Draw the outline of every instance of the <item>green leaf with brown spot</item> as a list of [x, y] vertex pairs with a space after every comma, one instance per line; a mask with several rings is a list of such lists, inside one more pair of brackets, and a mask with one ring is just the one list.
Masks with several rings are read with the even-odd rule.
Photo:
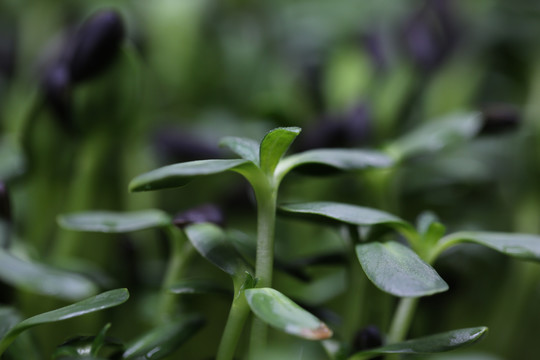
[[276, 290], [269, 288], [255, 288], [244, 291], [250, 307], [257, 317], [272, 326], [289, 334], [311, 340], [322, 340], [332, 337], [332, 331], [321, 321], [313, 315], [303, 309], [287, 297]]

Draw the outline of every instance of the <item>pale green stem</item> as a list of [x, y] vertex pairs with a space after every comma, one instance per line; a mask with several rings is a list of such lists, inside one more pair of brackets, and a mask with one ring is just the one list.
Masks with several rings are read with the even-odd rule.
[[355, 226], [349, 226], [348, 262], [349, 268], [349, 285], [347, 294], [346, 311], [346, 315], [344, 319], [343, 330], [345, 341], [352, 341], [354, 334], [363, 322], [363, 313], [365, 304], [366, 278], [361, 267], [358, 259], [356, 255], [356, 244], [359, 243], [358, 228]]
[[257, 241], [256, 264], [255, 272], [258, 279], [258, 287], [270, 287], [272, 283], [273, 271], [274, 247], [274, 239], [276, 204], [276, 191], [272, 189], [266, 192], [257, 196], [258, 210]]
[[[394, 314], [388, 335], [387, 342], [390, 344], [405, 340], [407, 334], [410, 328], [414, 314], [418, 304], [419, 298], [400, 298], [397, 308]], [[454, 238], [448, 237], [446, 240], [440, 241], [437, 244], [425, 257], [426, 262], [431, 265], [441, 253], [455, 242]]]
[[191, 256], [194, 253], [192, 244], [187, 240], [184, 232], [171, 225], [165, 229], [166, 230], [170, 239], [171, 251], [170, 259], [168, 263], [168, 267], [163, 280], [162, 291], [159, 308], [161, 312], [160, 320], [166, 320], [175, 314], [176, 306], [177, 296], [170, 293], [169, 288], [172, 286], [182, 278], [188, 261]]
[[412, 320], [415, 311], [418, 303], [419, 298], [401, 298], [398, 304], [396, 311], [394, 315], [388, 336], [387, 341], [390, 344], [402, 341], [404, 340], [409, 330]]
[[242, 288], [242, 282], [236, 279], [234, 281], [234, 296], [227, 321], [220, 343], [217, 354], [216, 360], [233, 360], [236, 348], [244, 327], [245, 322], [250, 312], [250, 309]]
[[[276, 209], [277, 193], [277, 187], [268, 186], [261, 189], [256, 190], [256, 194], [258, 210], [256, 266], [255, 264], [256, 277], [258, 280], [257, 287], [271, 287], [272, 283], [274, 252], [274, 237]], [[251, 329], [250, 346], [250, 352], [251, 358], [254, 358], [254, 352], [266, 349], [268, 329], [267, 325], [258, 319], [254, 318]]]
[[447, 249], [461, 242], [463, 238], [461, 237], [454, 237], [451, 235], [444, 237], [437, 242], [435, 246], [431, 249], [425, 259], [428, 264], [433, 264], [440, 255], [443, 252]]

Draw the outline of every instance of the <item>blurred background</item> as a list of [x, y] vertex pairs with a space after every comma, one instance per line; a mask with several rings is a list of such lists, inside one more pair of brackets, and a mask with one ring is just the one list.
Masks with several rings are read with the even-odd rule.
[[[268, 130], [280, 126], [298, 126], [303, 129], [291, 152], [324, 147], [357, 147], [382, 149], [413, 129], [460, 111], [479, 111], [483, 119], [482, 129], [475, 139], [403, 161], [386, 176], [367, 174], [316, 178], [297, 176], [284, 181], [280, 201], [342, 201], [386, 210], [412, 222], [426, 209], [436, 213], [449, 231], [471, 229], [534, 233], [540, 232], [540, 120], [540, 42], [540, 4], [531, 0], [429, 0], [415, 1], [295, 0], [253, 1], [247, 0], [17, 1], [3, 0], [0, 4], [0, 177], [11, 189], [15, 241], [21, 255], [68, 268], [85, 260], [107, 274], [107, 284], [130, 287], [134, 298], [132, 307], [113, 313], [113, 335], [129, 339], [148, 326], [145, 304], [159, 285], [168, 249], [160, 233], [142, 233], [112, 241], [110, 237], [70, 233], [58, 228], [55, 218], [61, 213], [96, 209], [133, 210], [156, 207], [173, 214], [208, 202], [219, 204], [230, 227], [254, 234], [253, 199], [246, 183], [235, 175], [205, 179], [184, 188], [149, 194], [127, 194], [127, 184], [132, 177], [162, 165], [185, 161], [232, 156], [218, 146], [219, 138], [230, 135], [261, 139]], [[446, 253], [435, 266], [451, 287], [449, 292], [423, 299], [411, 335], [482, 325], [490, 326], [490, 335], [473, 349], [478, 352], [458, 358], [497, 359], [533, 359], [540, 351], [540, 270], [533, 264], [516, 263], [483, 248], [467, 245]], [[339, 249], [338, 234], [331, 229], [279, 219], [276, 252], [289, 261]], [[345, 295], [343, 273], [330, 266], [311, 270], [314, 277], [335, 285], [331, 290], [305, 286], [294, 295], [312, 306], [323, 306], [335, 316]], [[194, 305], [214, 319], [182, 351], [195, 360], [212, 357], [228, 308], [227, 300], [214, 307], [206, 300]], [[17, 304], [27, 316], [49, 309], [52, 303], [5, 285], [0, 298], [4, 304]], [[34, 335], [48, 352], [73, 332], [98, 332], [91, 320], [87, 324], [67, 325], [53, 334], [45, 330]], [[371, 322], [384, 330], [389, 316], [374, 311]], [[289, 292], [299, 287], [284, 275], [275, 285]], [[93, 52], [80, 44], [80, 38], [99, 44]], [[202, 260], [191, 270], [214, 273]], [[391, 305], [393, 300], [377, 294], [372, 301]], [[124, 311], [140, 312], [133, 324]], [[201, 344], [213, 338], [202, 352]]]

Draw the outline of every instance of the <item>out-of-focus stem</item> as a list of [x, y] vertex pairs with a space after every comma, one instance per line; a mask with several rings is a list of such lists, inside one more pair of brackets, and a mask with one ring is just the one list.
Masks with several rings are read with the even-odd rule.
[[170, 241], [171, 253], [167, 269], [163, 280], [162, 291], [159, 308], [161, 312], [160, 320], [167, 320], [174, 314], [176, 307], [177, 295], [171, 294], [168, 289], [183, 277], [185, 269], [190, 258], [194, 252], [193, 247], [186, 237], [183, 231], [172, 226], [166, 228]]

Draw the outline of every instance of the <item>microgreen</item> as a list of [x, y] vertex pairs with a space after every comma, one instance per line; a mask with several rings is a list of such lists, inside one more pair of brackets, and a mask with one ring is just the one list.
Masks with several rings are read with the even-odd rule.
[[112, 307], [117, 306], [125, 302], [129, 297], [129, 292], [125, 289], [119, 289], [106, 292], [68, 306], [48, 312], [37, 315], [19, 322], [5, 332], [0, 340], [0, 354], [2, 354], [15, 339], [19, 334], [35, 326], [57, 322], [80, 316]]
[[[539, 53], [534, 35], [537, 14], [524, 5], [498, 0], [473, 3], [444, 0], [391, 2], [312, 1], [226, 2], [194, 1], [121, 2], [105, 7], [81, 1], [59, 7], [57, 2], [5, 2], [0, 17], [0, 358], [7, 360], [53, 360], [188, 359], [249, 360], [311, 359], [352, 360], [534, 358], [540, 350], [536, 342], [540, 276], [539, 129], [536, 112], [540, 77]], [[472, 351], [461, 349], [482, 340]]]

